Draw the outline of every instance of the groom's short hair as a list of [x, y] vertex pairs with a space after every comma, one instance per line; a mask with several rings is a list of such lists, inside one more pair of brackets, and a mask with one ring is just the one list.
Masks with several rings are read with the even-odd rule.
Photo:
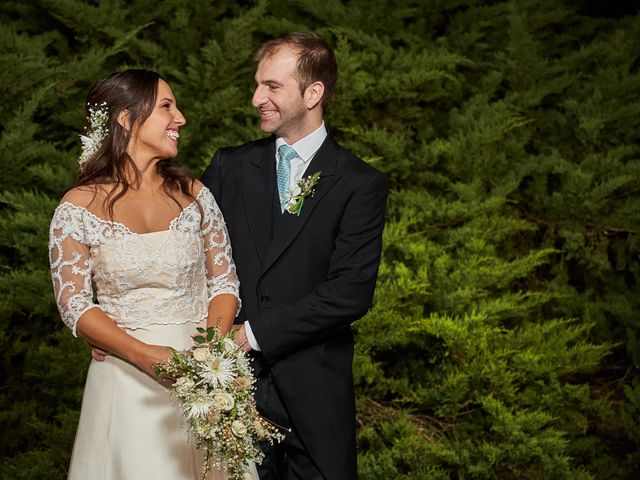
[[314, 82], [319, 81], [323, 83], [325, 91], [322, 100], [323, 110], [326, 110], [336, 86], [338, 74], [336, 58], [333, 52], [325, 41], [315, 33], [309, 32], [292, 32], [280, 37], [263, 43], [256, 51], [253, 58], [257, 62], [276, 53], [283, 46], [288, 46], [298, 51], [299, 55], [297, 62], [297, 78], [302, 96], [306, 88]]

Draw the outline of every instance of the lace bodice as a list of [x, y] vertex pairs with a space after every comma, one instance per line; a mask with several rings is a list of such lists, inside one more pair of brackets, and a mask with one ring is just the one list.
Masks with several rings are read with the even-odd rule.
[[[141, 234], [132, 232], [123, 224], [102, 219], [83, 207], [65, 201], [57, 207], [50, 226], [49, 249], [52, 280], [57, 304], [64, 323], [76, 334], [76, 324], [81, 315], [92, 308], [101, 308], [119, 325], [133, 329], [155, 324], [175, 324], [200, 321], [207, 316], [209, 301], [217, 295], [226, 293], [238, 296], [239, 283], [232, 258], [231, 246], [222, 214], [209, 190], [203, 186], [197, 197], [203, 211], [202, 223], [198, 205], [194, 202], [186, 207], [172, 220], [168, 230]], [[94, 303], [94, 292], [98, 303]]]

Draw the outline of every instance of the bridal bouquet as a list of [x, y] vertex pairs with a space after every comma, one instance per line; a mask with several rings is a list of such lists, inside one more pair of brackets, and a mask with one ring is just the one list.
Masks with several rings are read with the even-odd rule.
[[174, 351], [172, 359], [155, 365], [158, 377], [174, 381], [169, 388], [176, 398], [181, 408], [184, 423], [197, 442], [197, 447], [204, 451], [203, 480], [210, 468], [225, 469], [231, 480], [243, 480], [248, 470], [248, 461], [260, 462], [264, 456], [256, 440], [281, 441], [284, 437], [275, 426], [259, 415], [252, 392], [255, 379], [247, 357], [228, 335], [223, 335], [215, 328], [198, 328], [199, 335], [194, 336], [195, 347], [185, 352]]

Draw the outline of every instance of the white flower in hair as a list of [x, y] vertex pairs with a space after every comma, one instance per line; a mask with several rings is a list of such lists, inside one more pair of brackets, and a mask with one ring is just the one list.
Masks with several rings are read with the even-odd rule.
[[108, 134], [107, 121], [108, 123], [108, 110], [106, 102], [94, 105], [88, 104], [89, 108], [89, 118], [88, 116], [89, 125], [85, 128], [87, 135], [80, 135], [80, 139], [82, 144], [81, 151], [79, 158], [79, 164], [82, 171], [86, 164], [100, 148], [104, 140]]

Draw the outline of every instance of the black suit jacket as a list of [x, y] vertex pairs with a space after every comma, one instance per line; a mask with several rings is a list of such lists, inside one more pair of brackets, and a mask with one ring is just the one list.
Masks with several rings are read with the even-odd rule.
[[386, 177], [327, 137], [309, 165], [305, 175], [322, 172], [313, 197], [305, 199], [300, 216], [281, 214], [275, 201], [275, 138], [271, 137], [233, 148], [223, 148], [216, 153], [202, 180], [215, 196], [227, 223], [240, 284], [242, 308], [238, 321], [248, 320], [261, 350], [261, 360], [271, 371], [293, 423], [305, 445], [327, 479], [356, 479], [355, 408], [352, 374], [353, 340], [350, 324], [364, 315], [371, 305], [381, 253], [381, 241], [387, 192]]

